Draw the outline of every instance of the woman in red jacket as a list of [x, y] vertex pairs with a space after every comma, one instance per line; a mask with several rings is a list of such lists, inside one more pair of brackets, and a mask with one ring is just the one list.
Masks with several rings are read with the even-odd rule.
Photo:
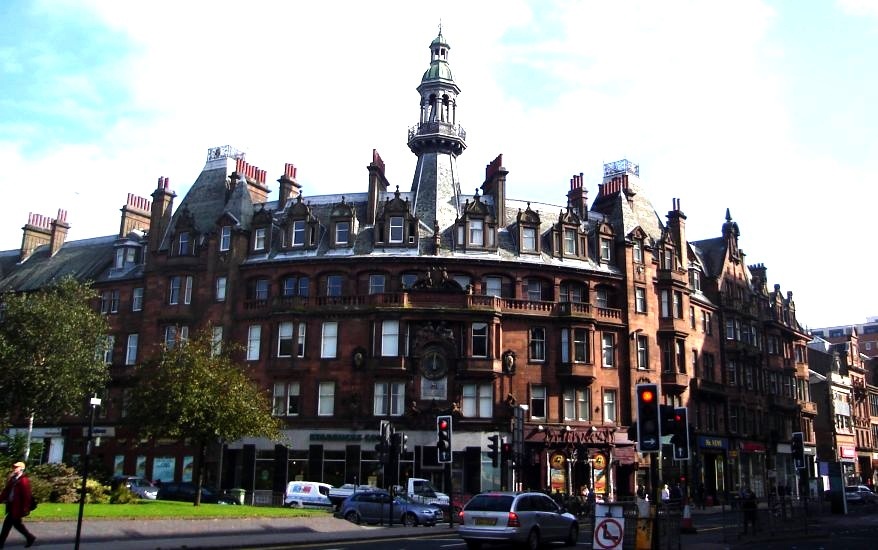
[[11, 528], [15, 527], [26, 539], [26, 547], [32, 546], [36, 537], [27, 530], [22, 521], [31, 511], [33, 498], [28, 477], [24, 474], [25, 464], [21, 462], [16, 462], [4, 488], [0, 494], [0, 500], [6, 504], [6, 516], [0, 534], [0, 548], [4, 545]]

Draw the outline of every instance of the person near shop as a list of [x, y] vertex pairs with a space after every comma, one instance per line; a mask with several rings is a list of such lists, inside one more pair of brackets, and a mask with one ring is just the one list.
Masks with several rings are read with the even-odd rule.
[[743, 529], [743, 534], [748, 534], [748, 527], [752, 527], [752, 533], [756, 534], [757, 508], [757, 501], [755, 493], [751, 490], [749, 486], [745, 486], [742, 492]]
[[23, 525], [23, 518], [29, 515], [33, 508], [33, 497], [28, 477], [24, 474], [25, 466], [24, 462], [15, 462], [4, 488], [0, 494], [0, 499], [6, 504], [6, 514], [0, 535], [0, 548], [4, 545], [10, 531], [13, 527], [25, 537], [26, 541], [25, 547], [31, 547], [37, 538]]
[[671, 496], [670, 489], [668, 485], [669, 484], [664, 484], [661, 490], [661, 500], [663, 504], [665, 504], [669, 503]]

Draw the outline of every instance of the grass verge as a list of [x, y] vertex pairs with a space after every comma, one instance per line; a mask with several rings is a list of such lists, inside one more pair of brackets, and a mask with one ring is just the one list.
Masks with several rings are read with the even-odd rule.
[[[268, 506], [250, 506], [207, 504], [195, 506], [191, 503], [171, 501], [157, 501], [141, 500], [134, 503], [124, 504], [86, 504], [84, 508], [83, 519], [199, 519], [220, 518], [250, 518], [319, 517], [326, 517], [330, 512], [319, 510], [297, 509]], [[76, 521], [78, 517], [79, 504], [41, 503], [30, 515], [29, 520], [66, 521]]]

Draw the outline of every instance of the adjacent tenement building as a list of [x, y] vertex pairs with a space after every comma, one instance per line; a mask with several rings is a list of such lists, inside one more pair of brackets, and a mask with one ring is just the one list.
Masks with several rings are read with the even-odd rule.
[[[233, 146], [209, 148], [201, 174], [179, 202], [167, 178], [160, 177], [149, 198], [128, 194], [118, 233], [66, 243], [67, 217], [32, 216], [25, 226], [21, 249], [0, 253], [0, 291], [30, 291], [68, 273], [94, 282], [101, 299], [95, 305], [110, 321], [112, 346], [105, 358], [113, 379], [98, 421], [100, 461], [114, 471], [177, 480], [191, 477], [192, 451], [181, 441], [141, 441], [123, 425], [133, 370], [195, 331], [209, 328], [217, 342], [237, 342], [245, 347], [239, 358], [273, 399], [273, 413], [284, 421], [286, 440], [219, 442], [209, 456], [208, 474], [223, 487], [278, 492], [290, 479], [385, 484], [390, 478], [374, 448], [382, 420], [409, 436], [399, 460], [399, 477], [424, 477], [459, 494], [508, 485], [576, 493], [585, 485], [621, 498], [648, 481], [651, 456], [638, 454], [629, 433], [635, 384], [658, 382], [664, 403], [689, 408], [692, 459], [682, 463], [666, 455], [660, 469], [665, 480], [683, 479], [717, 500], [746, 483], [763, 496], [776, 485], [794, 485], [789, 435], [814, 419], [817, 411], [809, 395], [806, 343], [791, 294], [769, 286], [765, 265], [748, 265], [739, 243], [740, 231], [729, 212], [717, 219], [718, 238], [689, 241], [680, 199], [662, 216], [650, 202], [637, 164], [627, 160], [608, 163], [591, 199], [582, 173], [559, 185], [555, 205], [507, 195], [507, 178], [514, 177], [501, 155], [487, 163], [483, 181], [467, 183], [456, 161], [466, 151], [466, 134], [458, 122], [458, 88], [449, 69], [449, 45], [441, 34], [430, 45], [430, 60], [413, 99], [408, 144], [416, 159], [412, 185], [406, 190], [386, 179], [384, 160], [373, 150], [362, 187], [331, 196], [302, 188], [290, 163], [274, 182]], [[35, 429], [47, 443], [46, 459], [71, 461], [82, 451], [80, 419]], [[436, 457], [436, 415], [453, 416], [451, 480]], [[499, 434], [512, 445], [510, 460], [495, 467], [486, 453], [489, 435]]]

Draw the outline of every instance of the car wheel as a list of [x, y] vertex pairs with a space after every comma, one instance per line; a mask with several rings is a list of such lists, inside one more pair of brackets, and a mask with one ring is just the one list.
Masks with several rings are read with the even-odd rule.
[[540, 537], [539, 533], [535, 528], [529, 532], [525, 545], [528, 550], [538, 550], [540, 547]]
[[403, 524], [408, 527], [417, 526], [418, 522], [416, 515], [410, 512], [404, 515], [402, 519]]
[[482, 545], [480, 541], [472, 540], [466, 540], [465, 542], [468, 550], [480, 550]]
[[344, 517], [348, 521], [355, 524], [359, 524], [360, 520], [359, 516], [357, 512], [353, 510], [351, 510], [346, 513]]
[[290, 508], [301, 508], [301, 503], [297, 501], [291, 501], [289, 505]]
[[576, 546], [579, 536], [579, 527], [577, 523], [572, 523], [565, 543], [566, 546]]

